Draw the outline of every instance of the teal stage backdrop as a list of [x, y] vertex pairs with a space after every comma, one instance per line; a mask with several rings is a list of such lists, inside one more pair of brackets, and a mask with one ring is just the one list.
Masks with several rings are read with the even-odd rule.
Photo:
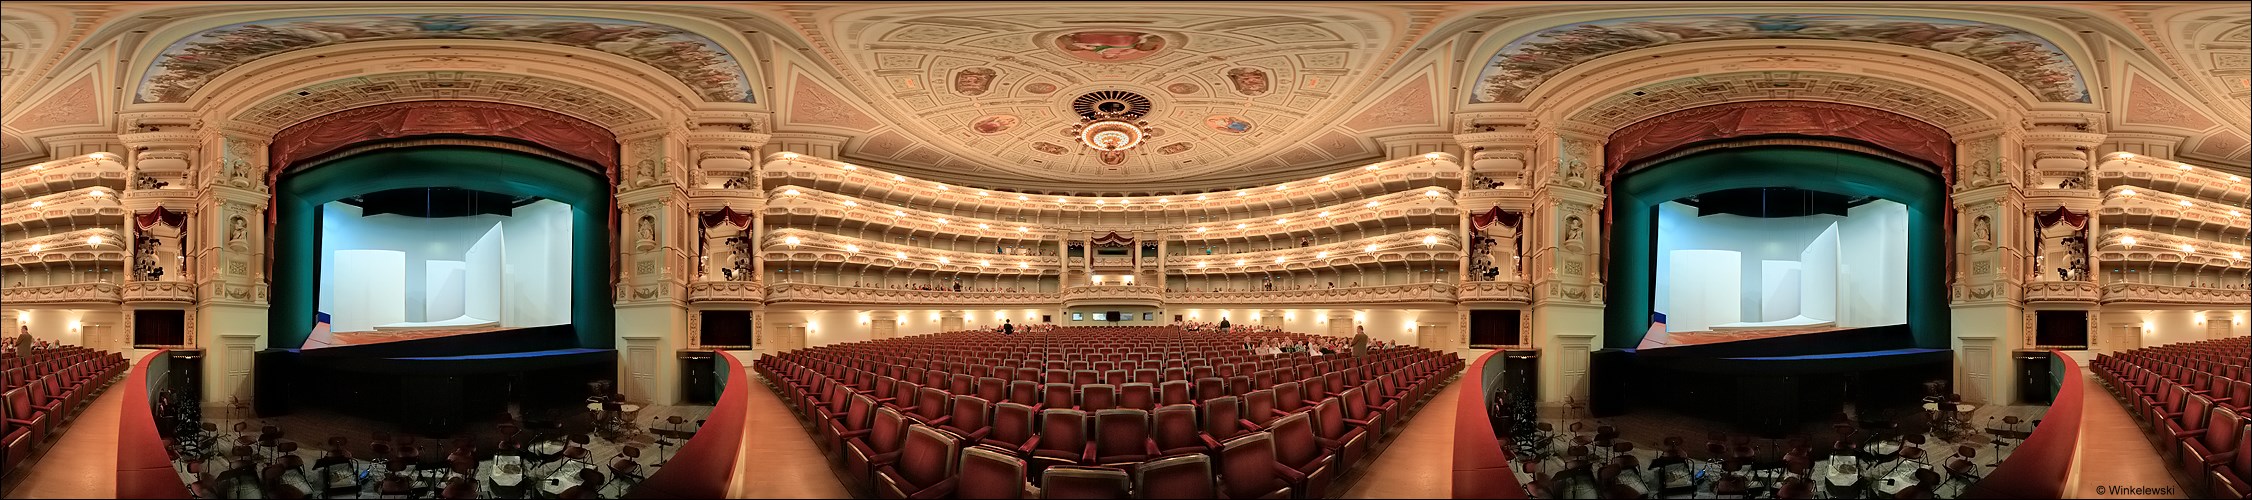
[[1761, 187], [1791, 187], [1854, 196], [1871, 196], [1903, 204], [1908, 209], [1907, 322], [1917, 348], [1947, 349], [1949, 345], [1944, 221], [1950, 210], [1941, 178], [1923, 168], [1872, 155], [1828, 148], [1792, 146], [1762, 146], [1701, 152], [1628, 173], [1613, 184], [1604, 344], [1608, 348], [1636, 348], [1648, 328], [1654, 300], [1656, 236], [1656, 207], [1663, 202], [1714, 191]]
[[614, 311], [609, 301], [610, 207], [608, 183], [594, 172], [535, 155], [496, 149], [459, 146], [442, 146], [373, 151], [328, 161], [281, 179], [275, 191], [274, 270], [269, 317], [269, 347], [280, 349], [301, 347], [312, 326], [319, 266], [317, 224], [319, 205], [351, 196], [393, 189], [436, 187], [454, 187], [518, 196], [538, 196], [571, 206], [572, 234], [571, 320], [579, 348], [614, 349]]

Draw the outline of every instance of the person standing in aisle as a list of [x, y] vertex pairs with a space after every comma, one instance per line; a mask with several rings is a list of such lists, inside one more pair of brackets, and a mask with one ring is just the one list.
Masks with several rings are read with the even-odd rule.
[[1365, 326], [1356, 326], [1356, 334], [1352, 340], [1351, 347], [1354, 358], [1360, 358], [1365, 356], [1370, 338], [1365, 334]]

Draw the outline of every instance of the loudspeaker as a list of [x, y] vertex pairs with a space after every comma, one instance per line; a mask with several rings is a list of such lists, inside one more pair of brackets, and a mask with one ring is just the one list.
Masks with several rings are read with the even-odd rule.
[[2038, 405], [2047, 405], [2051, 403], [2054, 395], [2050, 393], [2051, 383], [2050, 356], [2045, 353], [2022, 353], [2015, 356], [2018, 388], [2018, 393], [2023, 404]]
[[1635, 375], [1633, 353], [1622, 349], [1602, 349], [1590, 354], [1588, 367], [1589, 411], [1596, 418], [1616, 416], [1625, 414], [1629, 405], [1631, 382]]

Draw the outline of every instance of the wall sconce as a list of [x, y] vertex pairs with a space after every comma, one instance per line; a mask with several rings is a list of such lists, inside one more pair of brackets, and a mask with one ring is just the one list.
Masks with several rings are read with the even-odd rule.
[[78, 320], [75, 319], [70, 322], [69, 327], [69, 332], [76, 333], [80, 331], [82, 327], [82, 323]]

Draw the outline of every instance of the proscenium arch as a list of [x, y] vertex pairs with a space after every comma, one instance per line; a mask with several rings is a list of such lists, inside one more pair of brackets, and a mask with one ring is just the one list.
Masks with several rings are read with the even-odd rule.
[[1871, 154], [1821, 147], [1783, 145], [1716, 149], [1683, 156], [1623, 175], [1613, 185], [1608, 256], [1604, 346], [1611, 348], [1636, 348], [1646, 332], [1655, 300], [1656, 207], [1663, 202], [1712, 191], [1759, 187], [1793, 187], [1856, 196], [1871, 196], [1903, 204], [1909, 213], [1907, 261], [1907, 322], [1918, 348], [1948, 348], [1950, 338], [1947, 302], [1946, 222], [1950, 209], [1945, 186], [1937, 175], [1917, 167]]
[[466, 146], [434, 146], [373, 151], [334, 159], [282, 177], [273, 192], [277, 222], [273, 229], [274, 263], [268, 337], [270, 347], [295, 348], [306, 340], [317, 304], [318, 262], [317, 210], [320, 205], [354, 195], [385, 190], [434, 187], [455, 187], [518, 196], [536, 196], [568, 204], [571, 212], [571, 320], [579, 348], [614, 349], [614, 315], [607, 288], [609, 281], [610, 192], [606, 181], [591, 172], [542, 156], [498, 149]]

